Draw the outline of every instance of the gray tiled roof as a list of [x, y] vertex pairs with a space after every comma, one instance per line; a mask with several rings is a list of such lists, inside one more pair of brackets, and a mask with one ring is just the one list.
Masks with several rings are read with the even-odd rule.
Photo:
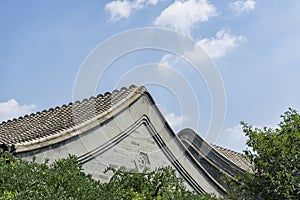
[[[132, 97], [130, 97], [134, 91], [138, 93], [147, 91], [143, 86], [138, 87], [134, 86], [130, 86], [129, 88], [122, 88], [119, 90], [115, 90], [110, 93], [108, 92], [103, 95], [101, 94], [95, 97], [74, 102], [67, 105], [59, 106], [28, 115], [4, 122], [0, 123], [0, 145], [4, 144], [6, 146], [27, 144], [33, 141], [38, 143], [46, 138], [50, 138], [58, 134], [65, 131], [70, 130], [78, 125], [83, 124], [87, 121], [96, 117], [100, 117], [106, 113], [114, 110], [116, 104], [120, 103], [123, 104], [123, 101]], [[251, 171], [251, 164], [244, 158], [242, 154], [233, 151], [214, 145], [212, 145], [216, 151], [232, 162], [236, 165], [245, 170]]]
[[47, 137], [71, 128], [86, 121], [104, 113], [109, 110], [115, 105], [131, 94], [137, 87], [135, 86], [131, 86], [128, 88], [123, 88], [119, 90], [115, 90], [111, 93], [108, 92], [103, 95], [101, 94], [95, 97], [93, 97], [58, 107], [53, 108], [21, 117], [17, 119], [9, 120], [0, 124], [0, 144], [11, 145], [20, 144]]
[[252, 166], [250, 162], [245, 158], [243, 154], [233, 151], [229, 149], [224, 148], [216, 145], [211, 145], [216, 151], [225, 157], [236, 165], [243, 169], [247, 171], [252, 171]]

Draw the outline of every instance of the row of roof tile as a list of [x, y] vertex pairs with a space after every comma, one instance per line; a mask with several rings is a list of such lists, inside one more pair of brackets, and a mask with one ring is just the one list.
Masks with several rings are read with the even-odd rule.
[[244, 170], [248, 171], [252, 171], [252, 167], [251, 163], [247, 160], [243, 154], [233, 151], [229, 149], [225, 148], [215, 145], [211, 145], [216, 151], [232, 162], [236, 165], [243, 169]]
[[133, 85], [128, 88], [123, 87], [119, 90], [115, 90], [111, 93], [108, 92], [103, 95], [101, 94], [95, 97], [94, 96], [84, 100], [53, 108], [21, 117], [17, 119], [9, 120], [0, 124], [0, 144], [12, 145], [13, 144], [18, 144], [34, 140], [52, 135], [64, 130], [71, 128], [107, 111], [119, 102], [130, 94], [137, 87]]

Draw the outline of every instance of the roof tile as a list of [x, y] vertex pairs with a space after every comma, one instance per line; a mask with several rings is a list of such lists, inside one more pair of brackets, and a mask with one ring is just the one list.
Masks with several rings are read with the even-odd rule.
[[236, 165], [243, 169], [247, 171], [252, 171], [252, 166], [249, 160], [247, 160], [245, 156], [243, 154], [233, 151], [229, 149], [224, 148], [216, 145], [211, 145], [216, 151], [225, 157]]
[[34, 140], [48, 136], [73, 127], [109, 110], [112, 106], [116, 104], [126, 97], [138, 87], [135, 86], [131, 86], [128, 88], [124, 88], [124, 87], [119, 90], [115, 90], [111, 93], [107, 92], [103, 95], [100, 95], [72, 103], [72, 102], [67, 105], [58, 106], [53, 108], [21, 117], [17, 119], [9, 120], [5, 122], [0, 123], [0, 144], [2, 143], [7, 145], [18, 144]]

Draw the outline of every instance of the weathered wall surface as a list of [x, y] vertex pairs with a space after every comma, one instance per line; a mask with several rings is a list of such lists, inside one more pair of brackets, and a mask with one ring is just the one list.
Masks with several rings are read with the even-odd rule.
[[153, 169], [162, 166], [170, 165], [176, 169], [178, 173], [183, 177], [189, 187], [199, 192], [203, 192], [214, 193], [219, 196], [223, 194], [203, 172], [191, 155], [166, 123], [164, 119], [156, 107], [151, 97], [146, 92], [139, 98], [128, 106], [128, 107], [117, 114], [112, 113], [107, 115], [107, 120], [100, 124], [95, 121], [91, 122], [85, 130], [80, 134], [57, 144], [32, 151], [20, 153], [19, 155], [26, 159], [31, 159], [32, 156], [36, 156], [37, 161], [43, 162], [44, 158], [49, 158], [51, 162], [56, 159], [65, 157], [69, 154], [73, 154], [77, 156], [82, 164], [85, 172], [92, 174], [94, 178], [104, 181], [108, 181], [111, 175], [109, 174], [103, 174], [103, 170], [108, 166], [117, 167], [125, 167], [128, 169], [135, 169], [140, 172], [146, 168]]

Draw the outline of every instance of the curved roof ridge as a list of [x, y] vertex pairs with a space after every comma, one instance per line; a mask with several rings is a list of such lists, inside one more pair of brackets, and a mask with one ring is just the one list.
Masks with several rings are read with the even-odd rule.
[[[56, 134], [63, 132], [67, 133], [70, 128], [72, 133], [76, 128], [84, 125], [95, 118], [99, 119], [111, 112], [119, 110], [120, 107], [125, 107], [124, 102], [136, 100], [142, 93], [147, 91], [145, 87], [132, 85], [128, 88], [123, 87], [110, 93], [108, 92], [103, 95], [99, 95], [84, 99], [80, 101], [73, 102], [52, 108], [27, 115], [0, 123], [0, 143], [9, 146], [14, 145], [19, 146], [27, 146], [33, 143], [38, 143], [55, 138]], [[69, 134], [69, 137], [73, 137], [75, 133]], [[60, 139], [66, 139], [65, 137]]]
[[194, 131], [193, 130], [188, 128], [189, 129], [184, 129], [179, 132], [178, 135], [181, 140], [188, 140], [190, 144], [191, 144], [198, 149], [198, 151], [214, 163], [218, 165], [225, 171], [233, 175], [237, 173], [233, 172], [237, 170], [239, 171], [243, 173], [245, 173], [242, 171], [252, 171], [251, 168], [251, 164], [243, 155], [243, 154], [221, 147], [214, 145], [208, 143]]
[[251, 172], [252, 170], [250, 162], [244, 157], [245, 155], [241, 153], [234, 151], [230, 149], [219, 146], [214, 144], [210, 144], [216, 151], [225, 157], [236, 165], [238, 166], [244, 170], [249, 171]]
[[217, 150], [218, 149], [230, 152], [234, 154], [243, 156], [245, 154], [238, 152], [237, 152], [231, 149], [227, 148], [214, 144], [210, 144], [211, 146]]

